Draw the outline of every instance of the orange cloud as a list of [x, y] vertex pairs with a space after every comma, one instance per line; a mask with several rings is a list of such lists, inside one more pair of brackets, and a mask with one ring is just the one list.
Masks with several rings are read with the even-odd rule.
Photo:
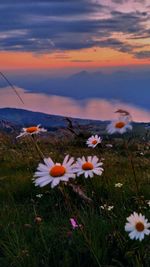
[[11, 69], [11, 70], [18, 69], [45, 69], [74, 68], [94, 68], [110, 66], [115, 66], [138, 65], [143, 65], [150, 64], [150, 60], [145, 58], [146, 59], [136, 59], [131, 55], [127, 53], [123, 53], [118, 51], [116, 51], [110, 48], [92, 48], [88, 49], [83, 49], [79, 51], [68, 51], [59, 53], [59, 52], [52, 53], [46, 54], [34, 54], [27, 52], [0, 52], [0, 61], [2, 70]]

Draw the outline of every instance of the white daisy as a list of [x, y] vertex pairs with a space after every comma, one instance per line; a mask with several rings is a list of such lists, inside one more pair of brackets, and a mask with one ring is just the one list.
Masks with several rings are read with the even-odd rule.
[[40, 128], [41, 125], [40, 124], [36, 126], [26, 127], [28, 128], [23, 128], [21, 133], [16, 138], [22, 137], [23, 136], [37, 134], [41, 132], [46, 132], [47, 130], [43, 128]]
[[115, 186], [116, 188], [120, 188], [124, 185], [121, 183], [116, 183]]
[[40, 163], [38, 166], [37, 170], [34, 175], [35, 178], [38, 178], [34, 180], [35, 186], [39, 186], [41, 187], [45, 186], [50, 183], [51, 183], [51, 188], [53, 188], [58, 185], [61, 181], [63, 181], [67, 182], [69, 179], [70, 178], [75, 178], [75, 175], [73, 171], [72, 164], [74, 162], [74, 158], [72, 156], [69, 160], [69, 155], [66, 155], [62, 164], [58, 163], [54, 163], [52, 159], [50, 158], [45, 158], [44, 161], [45, 164]]
[[115, 208], [113, 207], [115, 206], [110, 206], [106, 204], [100, 206], [101, 209], [110, 211]]
[[98, 144], [102, 142], [101, 136], [100, 138], [98, 135], [93, 136], [95, 135], [93, 135], [89, 138], [88, 139], [86, 142], [86, 143], [88, 146], [89, 147], [95, 148]]
[[77, 176], [79, 176], [83, 174], [84, 174], [85, 178], [88, 178], [88, 175], [91, 179], [94, 175], [94, 174], [99, 175], [101, 175], [103, 171], [103, 168], [101, 166], [104, 164], [98, 160], [97, 156], [88, 156], [87, 159], [83, 156], [82, 158], [78, 158], [75, 165], [74, 166], [74, 170], [77, 174]]
[[115, 206], [108, 206], [108, 211], [111, 211], [114, 207]]
[[137, 214], [135, 211], [134, 213], [130, 215], [127, 219], [128, 222], [126, 223], [125, 227], [125, 231], [130, 232], [129, 235], [130, 238], [133, 239], [139, 239], [140, 241], [144, 239], [144, 235], [148, 235], [150, 234], [150, 230], [148, 229], [150, 226], [150, 224], [146, 218], [145, 220], [145, 216], [144, 216], [140, 213], [141, 214]]
[[150, 208], [150, 200], [149, 201], [148, 199], [147, 204]]
[[37, 194], [36, 197], [38, 198], [40, 198], [44, 195], [42, 194]]
[[120, 117], [120, 118], [111, 122], [107, 127], [107, 132], [110, 134], [118, 133], [122, 134], [126, 132], [128, 130], [132, 130], [132, 124], [131, 126], [130, 122], [127, 117]]

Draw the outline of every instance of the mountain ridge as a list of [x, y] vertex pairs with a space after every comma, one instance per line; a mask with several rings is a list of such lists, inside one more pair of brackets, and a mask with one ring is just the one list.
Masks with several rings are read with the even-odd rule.
[[[44, 113], [27, 110], [23, 109], [13, 108], [0, 108], [0, 130], [4, 131], [5, 132], [10, 133], [15, 130], [15, 129], [19, 131], [21, 129], [19, 128], [33, 126], [40, 124], [43, 127], [47, 129], [51, 132], [55, 132], [55, 133], [60, 129], [68, 129], [73, 126], [73, 128], [80, 130], [84, 132], [89, 132], [89, 134], [98, 134], [103, 135], [107, 134], [106, 128], [109, 122], [109, 121], [94, 120], [88, 119], [73, 118], [56, 115], [51, 115]], [[143, 136], [144, 133], [145, 135], [145, 130], [148, 125], [149, 128], [150, 123], [138, 122], [133, 122], [134, 129], [133, 130], [135, 134], [139, 134]]]
[[11, 108], [7, 107], [8, 108], [0, 108], [0, 120], [7, 120], [17, 125], [22, 124], [34, 124], [32, 123], [38, 124], [42, 124], [42, 126], [50, 126], [55, 127], [62, 126], [62, 127], [66, 125], [66, 118], [70, 118], [73, 122], [77, 122], [83, 125], [91, 123], [96, 124], [94, 123], [99, 124], [108, 123], [108, 121], [94, 120], [88, 119], [84, 119], [68, 117], [63, 116], [59, 115], [53, 115], [40, 112], [33, 111], [22, 109], [15, 108]]

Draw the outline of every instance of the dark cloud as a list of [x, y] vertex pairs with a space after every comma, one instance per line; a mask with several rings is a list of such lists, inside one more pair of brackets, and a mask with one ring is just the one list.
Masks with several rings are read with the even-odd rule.
[[116, 39], [112, 38], [108, 38], [104, 40], [97, 43], [98, 46], [101, 47], [108, 47], [112, 48], [121, 52], [131, 52], [133, 48], [134, 47], [130, 45], [122, 42]]
[[103, 5], [86, 0], [82, 0], [74, 1], [76, 0], [66, 1], [57, 1], [52, 0], [48, 1], [9, 1], [3, 2], [5, 3], [0, 2], [0, 10], [3, 11], [1, 15], [3, 17], [5, 17], [5, 13], [6, 13], [14, 18], [16, 14], [19, 20], [21, 16], [25, 17], [29, 15], [46, 16], [65, 16], [90, 14], [91, 13], [101, 9], [104, 7]]
[[129, 0], [112, 0], [112, 2], [120, 4], [124, 3], [126, 1], [127, 2]]
[[136, 58], [143, 59], [149, 59], [150, 61], [150, 51], [142, 51], [134, 53], [134, 55]]
[[[128, 34], [132, 39], [142, 36], [148, 36], [150, 31], [145, 28], [143, 23], [149, 19], [149, 15], [145, 12], [134, 12], [126, 13], [115, 11], [111, 11], [107, 6], [107, 11], [105, 6], [91, 0], [69, 0], [53, 0], [49, 1], [33, 0], [29, 1], [17, 0], [12, 1], [10, 0], [1, 0], [0, 5], [0, 50], [13, 51], [28, 51], [38, 53], [42, 53], [61, 50], [75, 50], [84, 48], [88, 48], [96, 46], [101, 47], [109, 47], [122, 52], [128, 52], [132, 53], [134, 47], [111, 37], [113, 33], [119, 33]], [[95, 16], [98, 12], [103, 15], [104, 13], [110, 11], [110, 18], [95, 19]], [[105, 1], [100, 2], [105, 4]]]
[[[40, 4], [43, 3], [68, 3], [68, 0], [25, 0], [27, 1], [21, 0], [13, 0], [13, 3], [12, 0], [1, 0], [1, 4], [7, 5], [18, 4], [27, 5], [25, 4], [37, 3], [35, 4], [40, 3]], [[90, 2], [90, 0], [78, 0], [79, 3], [80, 2]], [[75, 0], [69, 0], [69, 2], [73, 3], [78, 2]]]

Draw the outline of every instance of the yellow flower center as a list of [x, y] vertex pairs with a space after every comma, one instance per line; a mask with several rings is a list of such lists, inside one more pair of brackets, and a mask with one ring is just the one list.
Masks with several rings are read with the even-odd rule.
[[121, 120], [119, 123], [118, 121], [115, 125], [116, 128], [120, 129], [124, 127], [126, 125], [125, 122], [121, 122]]
[[26, 132], [28, 133], [32, 133], [37, 131], [38, 129], [38, 127], [36, 126], [32, 126], [34, 127], [30, 127], [26, 128]]
[[144, 229], [145, 228], [143, 223], [142, 222], [138, 222], [135, 227], [137, 231], [142, 232]]
[[66, 170], [64, 166], [60, 165], [57, 165], [53, 166], [50, 170], [50, 175], [53, 177], [59, 177], [63, 176], [66, 172]]
[[93, 145], [97, 144], [97, 140], [93, 140], [92, 143]]
[[94, 167], [92, 163], [90, 162], [86, 162], [82, 165], [82, 169], [85, 170], [92, 170]]

